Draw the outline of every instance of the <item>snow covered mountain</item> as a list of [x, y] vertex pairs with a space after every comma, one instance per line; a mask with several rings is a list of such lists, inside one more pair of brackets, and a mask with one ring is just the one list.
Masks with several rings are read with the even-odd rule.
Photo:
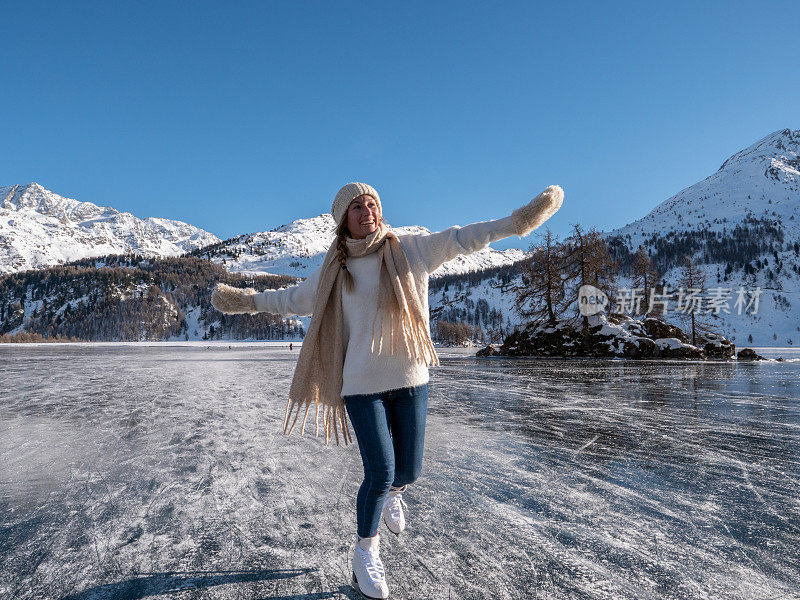
[[785, 129], [773, 133], [727, 159], [718, 171], [702, 181], [687, 188], [660, 204], [644, 217], [625, 226], [608, 232], [609, 236], [618, 235], [625, 237], [634, 249], [655, 234], [663, 236], [671, 232], [703, 229], [708, 231], [731, 232], [736, 224], [749, 219], [763, 219], [779, 223], [787, 238], [794, 239], [800, 238], [800, 130]]
[[[708, 316], [722, 334], [734, 340], [739, 347], [750, 345], [773, 346], [800, 345], [800, 184], [800, 131], [787, 129], [773, 133], [729, 158], [715, 174], [669, 198], [639, 220], [604, 234], [623, 256], [629, 257], [640, 245], [649, 250], [669, 288], [677, 289], [682, 254], [693, 254], [707, 277], [702, 295], [711, 296], [713, 287], [731, 290], [729, 313], [721, 311], [717, 318]], [[246, 235], [224, 241], [210, 253], [208, 248], [197, 252], [237, 273], [274, 273], [303, 277], [319, 265], [334, 235], [334, 222], [328, 214], [310, 219], [301, 219], [268, 232]], [[494, 328], [500, 320], [505, 330], [519, 323], [510, 289], [519, 281], [501, 281], [501, 276], [488, 277], [472, 285], [465, 279], [447, 286], [432, 283], [430, 299], [432, 320], [478, 322], [476, 312], [481, 314], [481, 324]], [[468, 256], [458, 257], [433, 274], [434, 279], [447, 275], [482, 271], [521, 260], [526, 254], [518, 249], [501, 252], [490, 249]], [[761, 293], [758, 308], [738, 312], [734, 305], [740, 287], [750, 294]], [[624, 273], [617, 278], [619, 287], [632, 285]], [[424, 227], [403, 228], [399, 232], [425, 232]], [[496, 321], [484, 316], [493, 311], [502, 317]]]
[[219, 241], [213, 234], [180, 221], [151, 217], [141, 220], [130, 213], [62, 197], [35, 183], [0, 188], [0, 274], [9, 273], [55, 265], [79, 259], [111, 254], [132, 253], [149, 256], [173, 256]]
[[[632, 255], [640, 245], [646, 249], [669, 290], [679, 287], [680, 260], [686, 253], [694, 256], [706, 277], [701, 295], [710, 299], [716, 287], [730, 292], [730, 303], [716, 315], [703, 315], [738, 346], [800, 346], [800, 130], [787, 129], [775, 132], [727, 159], [716, 173], [663, 202], [639, 220], [604, 234], [620, 267], [616, 287], [630, 286]], [[140, 220], [127, 213], [59, 197], [35, 184], [0, 189], [0, 274], [61, 263], [79, 258], [126, 252], [167, 256], [189, 251], [196, 257], [208, 259], [233, 273], [306, 276], [320, 264], [334, 236], [334, 221], [329, 214], [298, 220], [269, 231], [242, 235], [223, 241], [204, 231], [179, 222], [153, 218]], [[510, 266], [527, 255], [519, 250], [496, 251], [490, 248], [446, 263], [433, 274], [430, 290], [431, 323], [464, 323], [495, 337], [519, 324], [512, 288], [521, 281], [517, 270]], [[740, 288], [747, 292], [749, 301], [759, 289], [758, 309], [736, 310], [735, 302]], [[399, 227], [398, 233], [425, 233], [423, 227]], [[3, 312], [26, 310], [31, 302]], [[679, 325], [680, 318], [670, 319], [672, 306], [665, 317]], [[200, 336], [206, 329], [193, 327]]]
[[[234, 273], [275, 274], [305, 277], [321, 264], [328, 249], [335, 237], [335, 224], [332, 216], [326, 213], [313, 218], [299, 219], [270, 231], [238, 236], [195, 254], [206, 256]], [[515, 249], [499, 251], [490, 247], [470, 255], [457, 257], [443, 265], [433, 273], [433, 277], [471, 272], [509, 265], [525, 256], [523, 251]], [[430, 233], [428, 229], [420, 226], [394, 227], [395, 233], [404, 234]]]
[[[750, 344], [768, 346], [800, 345], [800, 179], [800, 130], [784, 129], [771, 134], [727, 159], [714, 174], [663, 202], [642, 218], [606, 234], [608, 240], [634, 253], [640, 244], [648, 251], [661, 272], [663, 280], [673, 289], [678, 288], [679, 258], [689, 253], [701, 264], [706, 280], [702, 295], [706, 296], [716, 286], [732, 290], [731, 313], [720, 312], [717, 324], [722, 332], [741, 346]], [[741, 288], [750, 293], [760, 288], [759, 308], [756, 314], [739, 313], [733, 307], [736, 291]]]

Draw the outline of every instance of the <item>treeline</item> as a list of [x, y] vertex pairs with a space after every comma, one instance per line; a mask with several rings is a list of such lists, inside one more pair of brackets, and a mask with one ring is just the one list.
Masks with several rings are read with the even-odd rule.
[[480, 328], [476, 328], [464, 322], [454, 322], [437, 320], [434, 330], [434, 336], [436, 340], [444, 344], [455, 346], [466, 345], [474, 341], [487, 343]]
[[63, 342], [79, 342], [84, 341], [77, 338], [58, 335], [51, 337], [45, 337], [38, 333], [34, 333], [20, 332], [22, 333], [10, 334], [7, 333], [0, 335], [0, 343], [37, 343], [46, 342], [50, 343]]
[[218, 258], [221, 264], [226, 264], [228, 260], [237, 261], [241, 255], [262, 256], [266, 255], [285, 245], [285, 240], [281, 238], [271, 239], [265, 239], [262, 233], [252, 233], [250, 234], [243, 234], [190, 251], [181, 256], [186, 257], [192, 257], [203, 258], [210, 261]]
[[[505, 320], [507, 319], [502, 310], [491, 307], [485, 299], [479, 299], [476, 303], [465, 292], [463, 297], [455, 297], [452, 305], [437, 307], [431, 310], [431, 319], [435, 322], [434, 333], [437, 340], [446, 343], [450, 343], [451, 333], [448, 329], [440, 330], [437, 326], [441, 323], [462, 325], [469, 330], [472, 338], [479, 343], [492, 343], [501, 341], [507, 333], [510, 327]], [[459, 340], [456, 344], [463, 343]]]
[[47, 339], [62, 337], [104, 341], [160, 340], [181, 337], [185, 339], [245, 339], [279, 339], [302, 336], [303, 332], [299, 321], [265, 313], [253, 315], [224, 315], [211, 307], [210, 298], [215, 282], [224, 282], [234, 286], [272, 289], [296, 283], [297, 278], [277, 275], [247, 276], [230, 273], [215, 263], [195, 257], [151, 258], [127, 254], [85, 259], [54, 267], [11, 274], [0, 277], [0, 335], [12, 332], [38, 334]]
[[444, 275], [431, 278], [429, 282], [429, 292], [436, 294], [440, 291], [448, 292], [451, 286], [460, 292], [466, 287], [474, 287], [480, 285], [489, 279], [494, 279], [498, 287], [507, 286], [520, 272], [525, 259], [506, 265], [493, 267], [480, 271], [476, 271], [465, 273]]
[[441, 294], [441, 305], [431, 309], [432, 333], [435, 340], [444, 344], [461, 345], [468, 339], [481, 343], [496, 343], [502, 341], [511, 327], [508, 317], [502, 310], [489, 305], [486, 299], [473, 300], [470, 296], [472, 289], [483, 284], [495, 287], [502, 293], [511, 291], [525, 261], [521, 260], [509, 265], [493, 267], [483, 271], [446, 275], [429, 279], [429, 293], [432, 298]]
[[[246, 247], [253, 234], [243, 234], [212, 244], [195, 249], [181, 255], [181, 257], [189, 257], [204, 258], [210, 261], [214, 258], [220, 258], [224, 261], [228, 258], [235, 260], [246, 251], [242, 248], [230, 247], [237, 244], [244, 244]], [[250, 252], [259, 255], [264, 253]]]
[[[646, 239], [643, 245], [657, 270], [664, 273], [675, 267], [680, 267], [684, 256], [688, 255], [695, 256], [703, 263], [717, 263], [726, 264], [727, 271], [753, 269], [748, 264], [766, 254], [776, 254], [783, 251], [793, 251], [796, 256], [800, 256], [800, 242], [785, 242], [784, 230], [779, 222], [766, 219], [759, 219], [749, 216], [731, 230], [723, 226], [722, 232], [705, 229], [655, 234]], [[633, 267], [634, 253], [630, 249], [630, 235], [624, 237], [614, 236], [608, 239], [608, 248], [611, 256], [619, 266], [620, 274], [629, 275]], [[714, 221], [720, 223], [727, 222], [726, 218]]]

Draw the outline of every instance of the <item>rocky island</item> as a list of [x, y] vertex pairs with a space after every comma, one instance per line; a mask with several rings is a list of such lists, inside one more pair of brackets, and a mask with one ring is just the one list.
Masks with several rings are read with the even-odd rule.
[[703, 334], [696, 345], [692, 345], [688, 336], [678, 327], [653, 316], [640, 320], [619, 313], [601, 314], [588, 316], [585, 328], [572, 326], [568, 321], [559, 321], [554, 325], [545, 324], [531, 325], [510, 334], [499, 348], [491, 345], [479, 351], [476, 356], [604, 357], [617, 357], [634, 359], [663, 358], [730, 360], [759, 360], [763, 358], [750, 349], [744, 349], [737, 354], [733, 342], [718, 334]]

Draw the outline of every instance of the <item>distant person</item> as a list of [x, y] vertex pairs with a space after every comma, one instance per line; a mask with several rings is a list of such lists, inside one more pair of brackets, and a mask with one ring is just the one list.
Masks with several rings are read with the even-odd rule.
[[290, 341], [289, 348], [291, 352], [293, 349], [293, 345]]
[[440, 364], [429, 332], [428, 275], [442, 264], [460, 255], [474, 252], [511, 235], [525, 236], [542, 224], [560, 208], [563, 198], [562, 188], [552, 185], [528, 204], [497, 220], [452, 227], [436, 234], [395, 235], [383, 217], [381, 201], [376, 190], [365, 183], [348, 183], [336, 194], [331, 211], [338, 228], [321, 266], [295, 287], [261, 292], [218, 284], [212, 296], [213, 306], [224, 313], [266, 312], [284, 315], [313, 315], [296, 366], [283, 426], [284, 433], [290, 433], [302, 414], [301, 435], [310, 411], [317, 428], [321, 409], [326, 445], [331, 437], [352, 442], [348, 421], [352, 422], [364, 466], [364, 478], [356, 498], [357, 537], [352, 562], [354, 588], [369, 598], [388, 598], [388, 588], [379, 551], [378, 529], [381, 518], [394, 535], [404, 530], [406, 505], [401, 494], [421, 475], [428, 397], [429, 365]]

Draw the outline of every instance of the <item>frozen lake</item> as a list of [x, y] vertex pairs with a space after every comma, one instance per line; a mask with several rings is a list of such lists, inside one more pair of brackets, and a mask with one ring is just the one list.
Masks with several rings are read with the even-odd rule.
[[[707, 598], [712, 599], [797, 598], [800, 585], [800, 352], [785, 350], [788, 361], [761, 363], [641, 362], [610, 360], [475, 359], [461, 351], [442, 351], [442, 367], [432, 370], [428, 432], [422, 478], [407, 493], [409, 527], [398, 539], [381, 526], [383, 557], [393, 598], [423, 599], [548, 598]], [[156, 598], [297, 599], [356, 598], [348, 584], [355, 531], [354, 500], [362, 474], [357, 447], [326, 447], [311, 435], [286, 437], [279, 433], [296, 354], [277, 344], [210, 345], [0, 345], [0, 598], [83, 600]]]

